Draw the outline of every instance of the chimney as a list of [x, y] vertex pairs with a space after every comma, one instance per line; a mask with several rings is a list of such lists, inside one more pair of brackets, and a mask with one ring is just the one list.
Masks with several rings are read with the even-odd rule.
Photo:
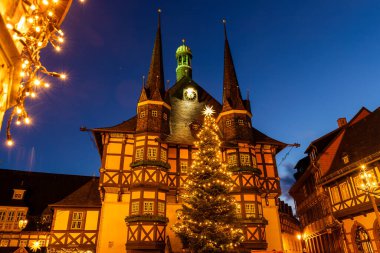
[[341, 127], [347, 124], [347, 122], [346, 118], [338, 118], [337, 123], [338, 123], [338, 127]]

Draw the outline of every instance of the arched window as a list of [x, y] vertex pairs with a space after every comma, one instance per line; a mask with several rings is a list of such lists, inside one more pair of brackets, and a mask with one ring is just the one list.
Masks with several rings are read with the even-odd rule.
[[373, 249], [372, 247], [370, 238], [368, 234], [365, 229], [361, 226], [357, 226], [355, 233], [355, 245], [356, 243], [357, 251], [360, 253], [373, 253]]
[[379, 222], [377, 219], [374, 223], [374, 235], [375, 241], [377, 244], [377, 248], [380, 249], [380, 227]]
[[178, 65], [182, 65], [182, 56], [179, 56], [178, 61]]

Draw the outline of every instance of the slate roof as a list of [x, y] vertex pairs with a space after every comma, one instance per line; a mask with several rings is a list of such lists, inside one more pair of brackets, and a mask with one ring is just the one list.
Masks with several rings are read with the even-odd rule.
[[[54, 174], [50, 173], [34, 172], [0, 169], [0, 206], [19, 206], [28, 207], [28, 215], [35, 216], [40, 216], [48, 205], [57, 202], [76, 190], [86, 183], [92, 180], [92, 177], [75, 175]], [[23, 200], [13, 200], [13, 188], [22, 189], [26, 189]]]
[[101, 202], [100, 195], [98, 189], [99, 183], [99, 179], [94, 177], [93, 178], [78, 189], [67, 196], [61, 200], [55, 203], [50, 205], [50, 206], [55, 207], [101, 207]]
[[[330, 169], [327, 174], [329, 174], [344, 167], [359, 161], [364, 158], [373, 154], [380, 152], [380, 107], [374, 111], [367, 116], [360, 120], [352, 124], [348, 123], [345, 128], [345, 131], [342, 140], [332, 163]], [[342, 158], [346, 153], [349, 158], [349, 163], [344, 165]], [[354, 117], [351, 122], [356, 118]]]
[[[171, 134], [165, 139], [166, 142], [171, 143], [175, 143], [188, 145], [192, 145], [194, 141], [196, 131], [192, 130], [192, 124], [202, 124], [203, 118], [202, 111], [205, 105], [212, 105], [217, 115], [222, 111], [222, 105], [215, 99], [203, 88], [193, 80], [185, 76], [167, 91], [167, 97], [169, 97], [171, 106], [170, 123]], [[94, 134], [95, 140], [97, 144], [100, 156], [102, 154], [103, 148], [101, 136], [101, 132], [134, 133], [136, 129], [137, 117], [133, 115], [133, 117], [121, 123], [114, 126], [108, 127], [95, 128], [91, 130]], [[260, 144], [270, 144], [278, 147], [277, 152], [279, 152], [288, 145], [270, 137], [253, 127], [252, 126], [253, 138], [252, 142]], [[198, 93], [198, 102], [192, 102], [183, 100], [183, 89], [187, 88], [192, 87], [196, 89]], [[249, 100], [244, 101], [249, 104]], [[191, 105], [191, 110], [188, 109]]]

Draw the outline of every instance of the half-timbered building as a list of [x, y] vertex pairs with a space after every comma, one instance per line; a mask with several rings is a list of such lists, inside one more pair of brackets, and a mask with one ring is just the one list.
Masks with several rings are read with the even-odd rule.
[[[70, 244], [70, 238], [74, 239], [77, 237], [75, 233], [87, 229], [88, 225], [84, 223], [84, 216], [82, 216], [82, 230], [73, 229], [63, 221], [65, 217], [70, 217], [62, 209], [69, 210], [72, 212], [82, 210], [85, 215], [95, 208], [86, 203], [86, 198], [97, 199], [97, 211], [100, 212], [100, 199], [97, 190], [98, 181], [92, 177], [82, 176], [20, 171], [0, 169], [0, 252], [23, 252], [23, 248], [29, 249], [37, 244], [45, 253], [50, 241], [50, 245], [54, 248], [60, 249], [66, 247], [72, 249], [79, 246]], [[64, 206], [70, 199], [74, 201], [72, 193], [87, 186], [88, 184], [92, 184], [93, 190], [89, 198], [82, 189], [79, 200], [77, 197], [75, 206]], [[66, 230], [64, 236], [59, 234], [58, 225], [65, 227], [61, 230]], [[92, 231], [97, 238], [97, 228], [93, 227]], [[53, 207], [58, 209], [55, 212], [49, 204], [58, 203]], [[96, 244], [93, 237], [89, 236], [89, 240]], [[81, 244], [87, 246], [85, 240], [80, 240]], [[27, 220], [27, 224], [23, 223]], [[54, 233], [51, 233], [52, 228]]]
[[278, 208], [278, 198], [281, 192], [275, 156], [287, 145], [264, 134], [252, 126], [250, 101], [242, 98], [230, 49], [229, 42], [225, 33], [224, 64], [223, 96], [222, 103], [213, 98], [204, 88], [193, 80], [192, 51], [187, 45], [183, 44], [176, 51], [177, 68], [175, 85], [165, 90], [162, 52], [161, 27], [159, 22], [148, 76], [139, 97], [135, 116], [115, 126], [91, 129], [97, 144], [101, 160], [99, 187], [102, 204], [100, 223], [100, 229], [97, 252], [164, 252], [165, 248], [171, 252], [179, 252], [183, 249], [180, 241], [175, 236], [171, 228], [178, 220], [182, 202], [183, 186], [193, 160], [195, 151], [194, 143], [195, 137], [202, 124], [201, 112], [205, 105], [212, 105], [216, 112], [216, 121], [219, 126], [223, 142], [222, 149], [222, 157], [232, 171], [235, 184], [233, 194], [237, 202], [239, 214], [246, 241], [241, 245], [243, 251], [258, 250], [282, 250], [280, 218]]
[[379, 163], [380, 155], [380, 107], [372, 112], [363, 107], [348, 123], [345, 118], [338, 119], [338, 128], [312, 142], [306, 150], [308, 156], [300, 160], [296, 166], [297, 171], [295, 175], [296, 182], [289, 191], [294, 198], [297, 206], [297, 212], [303, 227], [303, 236], [308, 252], [347, 252], [364, 253], [380, 252], [380, 229], [375, 210], [380, 204], [378, 187], [374, 186], [372, 192], [367, 192], [362, 189], [364, 185], [362, 167], [366, 168], [366, 172], [371, 178], [374, 185], [380, 181]]

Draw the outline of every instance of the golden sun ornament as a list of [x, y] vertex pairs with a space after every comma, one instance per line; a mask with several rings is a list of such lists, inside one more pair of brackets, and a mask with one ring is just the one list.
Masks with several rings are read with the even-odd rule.
[[210, 117], [215, 113], [215, 109], [214, 111], [213, 106], [210, 106], [206, 105], [202, 113], [202, 114], [206, 116], [210, 116]]

